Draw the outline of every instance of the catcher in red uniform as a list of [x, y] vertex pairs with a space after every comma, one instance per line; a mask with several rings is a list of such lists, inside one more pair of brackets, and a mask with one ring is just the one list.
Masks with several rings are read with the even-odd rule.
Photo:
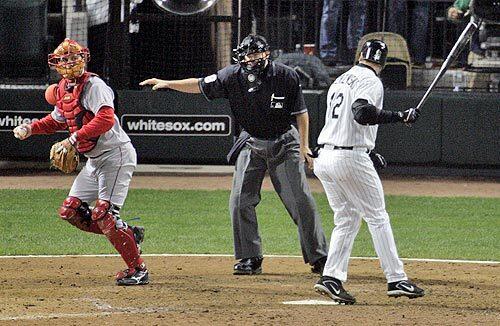
[[[87, 161], [76, 178], [68, 195], [59, 210], [59, 216], [83, 231], [105, 235], [121, 256], [127, 265], [127, 269], [116, 274], [117, 285], [140, 285], [149, 283], [148, 269], [140, 255], [140, 245], [144, 238], [144, 228], [131, 226], [120, 219], [120, 209], [124, 203], [137, 159], [135, 150], [129, 138], [119, 124], [118, 118], [114, 113], [114, 92], [98, 76], [86, 71], [85, 66], [90, 57], [89, 51], [73, 40], [65, 39], [49, 56], [49, 65], [55, 68], [62, 77], [55, 90], [51, 90], [55, 104], [54, 110], [41, 120], [16, 127], [13, 131], [15, 136], [22, 140], [36, 134], [52, 134], [59, 130], [69, 130], [68, 138], [54, 145], [51, 151], [51, 160], [58, 160], [61, 155], [62, 165], [52, 164], [69, 173], [75, 164], [71, 157], [64, 157], [75, 151], [87, 157]], [[65, 162], [72, 162], [73, 166], [66, 170]], [[89, 205], [95, 201], [94, 207]]]

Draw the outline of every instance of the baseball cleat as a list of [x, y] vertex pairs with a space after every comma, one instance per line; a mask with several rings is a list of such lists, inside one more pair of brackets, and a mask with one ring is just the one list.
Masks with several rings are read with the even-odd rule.
[[261, 267], [263, 259], [262, 257], [253, 257], [249, 258], [243, 259], [235, 265], [234, 264], [233, 275], [248, 275], [261, 274], [262, 272], [262, 267]]
[[335, 278], [327, 276], [322, 276], [319, 280], [314, 286], [314, 289], [319, 293], [326, 296], [330, 297], [334, 301], [340, 304], [351, 305], [355, 303], [356, 299], [343, 288], [341, 281]]
[[420, 288], [415, 284], [407, 280], [400, 281], [388, 283], [388, 288], [387, 295], [390, 297], [396, 297], [405, 296], [409, 298], [416, 298], [425, 296], [425, 291], [421, 288]]
[[134, 237], [135, 242], [139, 252], [139, 254], [142, 254], [142, 249], [140, 245], [144, 240], [145, 231], [144, 227], [140, 226], [133, 226], [132, 229]]
[[149, 274], [147, 269], [138, 269], [136, 268], [132, 270], [131, 269], [127, 269], [123, 271], [118, 272], [115, 278], [116, 280], [116, 284], [121, 286], [140, 285], [144, 285], [149, 283]]

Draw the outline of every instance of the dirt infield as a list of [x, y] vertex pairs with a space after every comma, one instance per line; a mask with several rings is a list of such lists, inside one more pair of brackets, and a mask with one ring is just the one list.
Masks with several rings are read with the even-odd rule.
[[499, 265], [416, 262], [406, 262], [406, 269], [413, 278], [428, 291], [425, 297], [412, 300], [405, 298], [387, 298], [385, 281], [376, 260], [352, 260], [350, 268], [350, 281], [346, 286], [357, 298], [358, 302], [352, 306], [324, 305], [284, 305], [285, 301], [312, 300], [327, 300], [314, 292], [312, 287], [317, 279], [316, 274], [311, 274], [299, 258], [264, 258], [264, 274], [256, 276], [234, 276], [230, 273], [233, 261], [231, 257], [147, 257], [151, 275], [151, 284], [140, 287], [120, 287], [113, 285], [112, 275], [123, 265], [118, 257], [75, 257], [71, 258], [32, 258], [0, 259], [0, 278], [2, 283], [0, 291], [0, 325], [123, 325], [127, 324], [156, 325], [323, 325], [345, 324], [450, 325], [495, 325], [500, 319]]
[[[345, 286], [359, 300], [354, 306], [322, 305], [284, 305], [284, 301], [317, 300], [329, 301], [315, 293], [312, 288], [318, 277], [310, 272], [300, 258], [264, 258], [264, 274], [256, 276], [233, 276], [231, 272], [234, 261], [231, 257], [146, 257], [151, 274], [151, 284], [140, 287], [116, 287], [112, 277], [123, 265], [121, 258], [114, 257], [0, 258], [0, 325], [120, 325], [131, 324], [154, 325], [278, 325], [389, 324], [498, 325], [500, 318], [500, 264], [480, 264], [406, 261], [405, 267], [408, 274], [428, 292], [424, 298], [412, 300], [406, 298], [392, 299], [386, 296], [386, 283], [377, 260], [352, 260], [350, 264], [350, 280]], [[431, 196], [476, 196], [500, 198], [500, 184], [495, 182], [453, 180], [383, 179], [386, 194], [426, 195]], [[201, 177], [135, 176], [131, 188], [172, 189], [230, 189], [231, 177]], [[0, 176], [0, 188], [10, 189], [70, 188], [74, 176], [48, 175], [42, 176]], [[322, 188], [317, 179], [310, 179], [312, 190], [321, 192]], [[267, 178], [263, 189], [272, 188]]]

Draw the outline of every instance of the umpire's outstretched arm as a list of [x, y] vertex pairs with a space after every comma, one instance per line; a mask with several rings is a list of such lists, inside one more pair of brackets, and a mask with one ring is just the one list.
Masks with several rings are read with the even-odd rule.
[[141, 86], [152, 85], [152, 90], [165, 89], [171, 89], [182, 92], [187, 93], [191, 93], [198, 94], [202, 93], [199, 87], [199, 79], [195, 78], [191, 78], [179, 80], [165, 80], [154, 78], [144, 80], [140, 84]]

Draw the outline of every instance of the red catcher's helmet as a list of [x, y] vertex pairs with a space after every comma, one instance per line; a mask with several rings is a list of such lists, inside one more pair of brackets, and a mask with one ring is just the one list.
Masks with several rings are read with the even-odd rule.
[[85, 65], [90, 59], [90, 54], [88, 48], [83, 47], [74, 40], [67, 38], [48, 56], [48, 63], [50, 67], [54, 67], [62, 77], [71, 80], [80, 77], [85, 71]]

